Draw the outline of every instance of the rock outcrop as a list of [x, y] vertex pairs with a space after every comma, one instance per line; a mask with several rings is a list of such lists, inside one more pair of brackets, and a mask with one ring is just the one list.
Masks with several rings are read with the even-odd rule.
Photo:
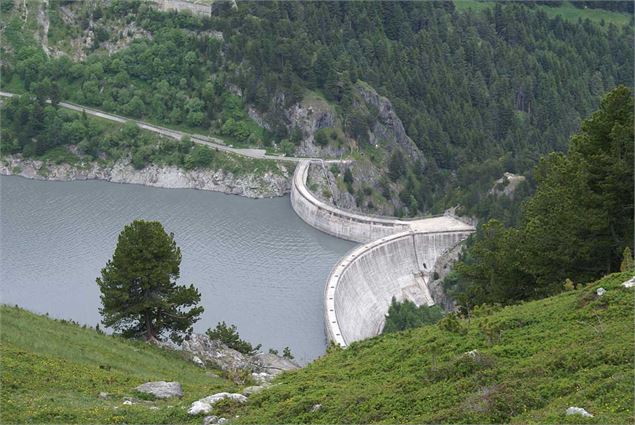
[[583, 408], [577, 407], [571, 406], [573, 407], [569, 407], [566, 411], [566, 415], [578, 415], [584, 417], [593, 417], [593, 415], [591, 414]]
[[258, 353], [252, 357], [253, 364], [263, 373], [274, 376], [284, 371], [293, 370], [299, 368], [297, 364], [291, 360], [271, 353]]
[[135, 388], [139, 392], [152, 395], [157, 398], [162, 399], [166, 398], [177, 397], [181, 398], [183, 395], [181, 383], [177, 382], [155, 381], [157, 382], [148, 382], [141, 385]]
[[247, 399], [244, 395], [235, 393], [221, 392], [223, 393], [217, 393], [199, 400], [195, 401], [188, 410], [188, 414], [192, 415], [205, 414], [210, 413], [214, 405], [218, 402], [222, 400], [229, 399], [239, 403], [244, 403]]
[[488, 193], [497, 196], [501, 196], [503, 195], [513, 199], [514, 193], [519, 185], [526, 180], [524, 176], [514, 174], [509, 172], [505, 172], [503, 176], [495, 182], [494, 186], [490, 189]]
[[435, 262], [431, 276], [431, 280], [428, 285], [432, 297], [436, 304], [440, 306], [446, 311], [452, 311], [456, 309], [456, 304], [454, 300], [448, 296], [442, 284], [445, 278], [452, 269], [454, 264], [459, 259], [460, 255], [464, 248], [464, 244], [459, 244], [444, 253]]
[[253, 369], [253, 362], [250, 358], [235, 350], [228, 347], [217, 340], [213, 340], [205, 335], [197, 334], [192, 334], [188, 339], [184, 340], [181, 346], [182, 350], [193, 355], [193, 359], [197, 358], [204, 363], [215, 366], [224, 371], [243, 369]]
[[299, 155], [303, 156], [326, 157], [338, 157], [349, 151], [346, 147], [329, 146], [321, 147], [314, 143], [315, 132], [325, 128], [334, 128], [339, 125], [334, 108], [323, 99], [314, 98], [312, 99], [306, 99], [299, 103], [291, 106], [286, 112], [286, 117], [289, 123], [288, 127], [291, 132], [295, 128], [300, 130], [302, 134], [302, 140], [297, 151]]
[[358, 82], [354, 87], [355, 97], [363, 99], [364, 105], [360, 105], [357, 100], [353, 104], [359, 107], [373, 107], [377, 112], [377, 118], [371, 125], [369, 136], [370, 143], [374, 145], [383, 145], [390, 151], [397, 147], [401, 148], [405, 152], [409, 158], [416, 160], [423, 159], [423, 155], [411, 138], [407, 135], [402, 122], [397, 115], [391, 102], [386, 98], [380, 95], [370, 86], [362, 82]]
[[220, 417], [213, 415], [209, 416], [204, 417], [203, 421], [203, 425], [226, 424], [228, 421], [226, 418]]
[[187, 171], [174, 166], [166, 166], [150, 165], [138, 171], [128, 163], [120, 161], [111, 166], [104, 166], [97, 162], [89, 162], [76, 166], [68, 164], [52, 164], [41, 161], [22, 158], [18, 156], [9, 156], [0, 161], [0, 175], [17, 175], [28, 178], [43, 180], [70, 181], [75, 180], [101, 180], [118, 183], [142, 184], [148, 186], [168, 188], [190, 188], [214, 191], [254, 198], [273, 197], [282, 196], [290, 191], [290, 178], [287, 174], [286, 169], [281, 169], [281, 175], [270, 172], [260, 175], [249, 174], [243, 175], [236, 175], [223, 170], [196, 169]]
[[259, 353], [252, 355], [246, 355], [239, 352], [228, 347], [219, 341], [211, 339], [205, 335], [197, 334], [192, 334], [189, 338], [184, 341], [181, 346], [182, 350], [190, 355], [192, 359], [197, 358], [205, 364], [211, 365], [225, 371], [236, 371], [243, 370], [251, 373], [254, 381], [258, 384], [265, 384], [272, 380], [275, 376], [284, 371], [298, 369], [300, 366], [291, 360], [271, 353]]

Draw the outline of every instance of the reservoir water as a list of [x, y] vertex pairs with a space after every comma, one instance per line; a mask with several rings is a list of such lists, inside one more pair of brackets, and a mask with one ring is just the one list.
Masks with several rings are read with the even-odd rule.
[[0, 302], [94, 326], [99, 322], [99, 292], [95, 280], [113, 253], [118, 235], [124, 225], [136, 219], [159, 220], [174, 237], [182, 252], [180, 284], [195, 284], [201, 292], [205, 312], [194, 331], [201, 332], [221, 321], [237, 325], [242, 338], [254, 343], [262, 343], [264, 350], [289, 346], [298, 360], [303, 363], [323, 354], [326, 344], [324, 329], [322, 296], [325, 281], [332, 266], [354, 245], [319, 232], [305, 224], [291, 209], [288, 197], [256, 200], [218, 193], [185, 189], [163, 189], [94, 181], [60, 182], [37, 181], [16, 177], [0, 176]]

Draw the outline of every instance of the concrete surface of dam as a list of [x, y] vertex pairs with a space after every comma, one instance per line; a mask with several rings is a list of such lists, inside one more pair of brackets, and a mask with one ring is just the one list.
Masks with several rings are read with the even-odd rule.
[[316, 198], [306, 186], [307, 176], [311, 161], [301, 161], [297, 166], [293, 177], [291, 195], [291, 204], [296, 213], [306, 222], [317, 229], [336, 237], [356, 242], [367, 242], [402, 231], [408, 230], [410, 225], [408, 221], [396, 219], [371, 217], [342, 210], [332, 206]]
[[291, 203], [295, 212], [308, 224], [324, 232], [340, 238], [364, 243], [345, 256], [333, 268], [327, 281], [324, 297], [326, 334], [330, 340], [344, 346], [354, 341], [378, 335], [383, 329], [386, 314], [393, 296], [400, 301], [407, 299], [418, 305], [434, 305], [436, 301], [430, 290], [429, 284], [433, 277], [434, 266], [442, 255], [453, 248], [475, 231], [474, 227], [450, 215], [414, 220], [367, 216], [342, 210], [318, 200], [306, 186], [306, 182], [310, 161], [302, 161], [297, 165], [293, 178], [291, 194]]
[[431, 293], [428, 285], [432, 278], [432, 271], [437, 260], [441, 255], [469, 236], [472, 230], [436, 231], [419, 231], [413, 230], [392, 235], [358, 247], [345, 256], [333, 269], [327, 281], [325, 293], [325, 320], [328, 339], [344, 346], [354, 341], [378, 335], [383, 329], [386, 314], [393, 295], [399, 302], [407, 299], [418, 305], [434, 305], [436, 301]]

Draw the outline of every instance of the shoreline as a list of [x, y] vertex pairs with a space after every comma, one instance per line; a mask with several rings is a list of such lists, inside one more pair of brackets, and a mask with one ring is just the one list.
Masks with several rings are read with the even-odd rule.
[[[125, 184], [136, 184], [151, 187], [182, 189], [194, 189], [218, 192], [255, 199], [281, 197], [291, 192], [291, 177], [268, 172], [261, 175], [248, 174], [238, 175], [222, 170], [214, 170], [202, 169], [186, 170], [173, 166], [148, 165], [142, 169], [137, 170], [128, 163], [120, 161], [110, 166], [105, 166], [93, 161], [76, 166], [67, 163], [53, 164], [39, 160], [27, 159], [16, 156], [5, 156], [0, 161], [0, 175], [9, 175], [44, 181], [70, 181], [97, 180]], [[283, 173], [289, 174], [283, 167]]]

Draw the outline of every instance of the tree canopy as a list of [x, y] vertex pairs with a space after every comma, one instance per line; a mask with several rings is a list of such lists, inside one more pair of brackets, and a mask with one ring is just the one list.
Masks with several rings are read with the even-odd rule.
[[184, 335], [189, 335], [192, 331], [192, 327], [204, 310], [202, 306], [197, 306], [200, 300], [200, 293], [193, 285], [181, 286], [175, 284], [180, 275], [181, 252], [174, 240], [173, 234], [167, 234], [159, 222], [136, 220], [125, 227], [119, 236], [116, 248], [112, 258], [101, 271], [101, 277], [96, 279], [100, 289], [102, 306], [99, 310], [103, 317], [102, 323], [126, 337], [144, 338], [150, 341], [158, 340], [167, 335], [174, 342], [180, 342]]
[[460, 302], [467, 308], [482, 303], [507, 303], [549, 295], [560, 290], [566, 279], [576, 282], [588, 282], [607, 273], [619, 271], [627, 247], [633, 247], [634, 222], [633, 173], [634, 162], [633, 145], [634, 136], [633, 95], [630, 89], [620, 86], [608, 93], [601, 102], [599, 109], [583, 122], [580, 131], [572, 137], [568, 154], [552, 153], [543, 158], [535, 169], [536, 191], [523, 206], [520, 226], [506, 229], [500, 222], [493, 220], [482, 227], [476, 235], [463, 260], [457, 267], [458, 275], [449, 280], [459, 291]]

